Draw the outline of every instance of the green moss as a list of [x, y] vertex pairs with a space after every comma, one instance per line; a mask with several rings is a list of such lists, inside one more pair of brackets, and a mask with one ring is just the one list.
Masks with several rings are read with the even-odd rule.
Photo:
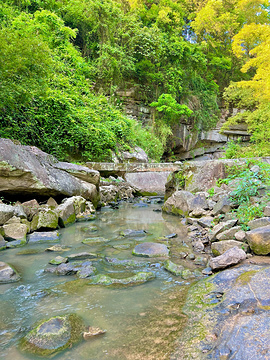
[[245, 285], [249, 283], [251, 279], [259, 270], [253, 270], [245, 272], [238, 276], [238, 279], [237, 277], [236, 282], [241, 283], [243, 285]]
[[139, 272], [132, 276], [127, 277], [123, 278], [114, 278], [107, 275], [101, 274], [92, 277], [89, 283], [91, 285], [103, 285], [107, 286], [114, 285], [126, 285], [124, 286], [130, 285], [134, 285], [143, 283], [152, 279], [155, 277], [154, 273], [150, 272]]
[[66, 316], [59, 316], [51, 318], [48, 320], [42, 321], [31, 331], [22, 339], [20, 346], [23, 351], [31, 353], [36, 355], [45, 357], [52, 356], [66, 349], [82, 339], [82, 332], [85, 327], [81, 319], [75, 314], [71, 314]]
[[16, 255], [31, 255], [41, 253], [43, 253], [43, 250], [37, 249], [26, 249], [24, 250], [23, 250], [17, 253]]
[[184, 270], [184, 267], [180, 265], [178, 265], [169, 260], [166, 260], [164, 264], [164, 269], [168, 271], [174, 275], [177, 276], [181, 276]]

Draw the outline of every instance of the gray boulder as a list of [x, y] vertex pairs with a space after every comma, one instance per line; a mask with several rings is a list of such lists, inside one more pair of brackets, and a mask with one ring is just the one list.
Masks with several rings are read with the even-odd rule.
[[236, 226], [222, 232], [216, 235], [216, 239], [219, 241], [225, 240], [229, 240], [234, 238], [235, 234], [241, 230], [241, 228], [240, 226]]
[[43, 321], [26, 335], [22, 340], [20, 346], [23, 351], [30, 353], [36, 356], [51, 357], [59, 352], [71, 347], [76, 343], [82, 339], [82, 332], [86, 329], [81, 319], [75, 314], [70, 315], [62, 316], [57, 316], [47, 320]]
[[26, 243], [26, 237], [28, 230], [28, 229], [27, 225], [18, 223], [11, 223], [13, 224], [8, 224], [3, 226], [3, 235], [5, 239], [10, 241], [15, 240], [25, 240]]
[[0, 262], [0, 284], [7, 283], [15, 282], [21, 279], [19, 275], [11, 266], [4, 262]]
[[177, 215], [183, 216], [187, 216], [191, 209], [190, 210], [190, 205], [192, 201], [195, 197], [193, 194], [188, 191], [181, 190], [173, 193], [167, 200], [164, 204], [162, 208], [163, 211], [167, 213], [171, 213]]
[[223, 196], [214, 206], [212, 211], [213, 215], [224, 214], [230, 211], [232, 207], [231, 208], [232, 203], [229, 196]]
[[269, 225], [270, 225], [270, 217], [264, 217], [260, 218], [257, 219], [253, 220], [252, 220], [248, 222], [248, 225], [250, 229], [251, 230], [262, 227]]
[[39, 229], [57, 229], [58, 227], [58, 215], [56, 211], [51, 209], [41, 209], [33, 218], [31, 224], [31, 231], [35, 231]]
[[213, 255], [216, 256], [222, 255], [224, 253], [228, 250], [236, 246], [240, 249], [244, 250], [246, 253], [248, 249], [248, 245], [239, 241], [231, 240], [225, 240], [223, 241], [212, 243], [211, 248]]
[[169, 253], [169, 251], [166, 245], [157, 243], [147, 242], [145, 243], [144, 243], [136, 245], [132, 253], [132, 254], [136, 256], [149, 257], [168, 257]]
[[237, 220], [227, 220], [229, 221], [222, 222], [214, 226], [213, 229], [211, 229], [209, 233], [209, 237], [210, 241], [214, 241], [216, 238], [216, 237], [218, 234], [230, 229], [231, 228], [237, 223]]
[[[0, 204], [0, 225], [2, 225], [6, 223], [9, 219], [13, 217], [14, 213], [14, 207], [10, 205]], [[1, 184], [0, 186], [1, 188]]]
[[238, 247], [234, 247], [226, 251], [221, 255], [211, 259], [209, 262], [209, 265], [213, 271], [214, 270], [223, 269], [229, 266], [238, 264], [240, 262], [246, 259], [246, 254], [244, 250], [238, 248]]
[[65, 199], [56, 209], [56, 213], [57, 212], [59, 218], [58, 219], [59, 224], [61, 227], [65, 227], [70, 224], [74, 223], [76, 221], [75, 204], [74, 199], [73, 197]]
[[255, 254], [260, 255], [266, 255], [270, 253], [270, 225], [259, 228], [257, 228], [253, 230], [246, 232], [246, 237], [249, 245], [251, 249]]
[[31, 234], [28, 235], [28, 240], [29, 244], [33, 243], [52, 242], [58, 241], [60, 237], [60, 235], [58, 231], [49, 231], [45, 232], [35, 232]]
[[133, 163], [131, 162], [140, 163], [145, 163], [149, 162], [148, 157], [144, 150], [139, 147], [135, 147], [133, 152], [128, 152], [126, 151], [121, 153], [121, 160], [124, 162]]
[[[11, 140], [0, 138], [0, 192], [14, 195], [49, 196], [69, 196], [80, 195], [87, 199], [91, 200], [96, 205], [98, 201], [98, 191], [95, 184], [82, 180], [68, 172], [67, 167], [67, 163], [63, 164], [58, 162], [57, 159], [35, 147], [29, 146], [16, 145]], [[76, 165], [76, 175], [80, 169], [84, 174], [87, 168]], [[97, 177], [96, 172], [94, 177]], [[71, 164], [72, 170], [74, 168]]]

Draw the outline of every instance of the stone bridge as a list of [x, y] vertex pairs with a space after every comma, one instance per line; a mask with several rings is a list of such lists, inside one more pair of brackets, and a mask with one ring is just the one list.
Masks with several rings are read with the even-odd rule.
[[181, 169], [181, 163], [117, 163], [119, 164], [111, 163], [103, 163], [87, 162], [86, 166], [91, 169], [98, 170], [102, 176], [107, 177], [111, 175], [113, 176], [117, 175], [123, 177], [127, 181], [133, 186], [139, 189], [143, 194], [150, 195], [165, 195], [165, 186], [167, 178], [170, 173]]

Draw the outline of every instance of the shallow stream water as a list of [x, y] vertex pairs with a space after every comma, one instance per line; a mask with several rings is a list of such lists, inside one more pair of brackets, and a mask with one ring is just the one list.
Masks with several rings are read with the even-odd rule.
[[[76, 360], [127, 359], [168, 359], [175, 346], [174, 342], [179, 337], [186, 320], [180, 310], [190, 282], [174, 276], [162, 269], [162, 260], [154, 260], [149, 265], [149, 259], [133, 257], [132, 250], [136, 244], [146, 241], [153, 241], [162, 236], [177, 233], [178, 237], [162, 242], [171, 247], [171, 260], [180, 264], [182, 260], [177, 257], [178, 249], [185, 247], [187, 234], [180, 218], [154, 211], [162, 207], [153, 200], [148, 204], [139, 204], [121, 203], [119, 209], [104, 208], [97, 213], [97, 217], [94, 221], [78, 223], [61, 230], [60, 244], [70, 246], [70, 250], [62, 253], [48, 252], [44, 250], [53, 244], [44, 244], [26, 245], [25, 247], [5, 250], [0, 253], [0, 260], [13, 265], [23, 277], [18, 283], [0, 285], [1, 304], [0, 309], [0, 359], [15, 360], [37, 359], [37, 357], [20, 352], [18, 344], [20, 340], [32, 327], [36, 322], [53, 316], [74, 313], [82, 317], [86, 325], [97, 327], [106, 330], [106, 334], [85, 341], [57, 355], [54, 359]], [[120, 259], [139, 259], [148, 264], [139, 269], [131, 270], [132, 274], [138, 271], [153, 271], [157, 278], [141, 285], [124, 287], [110, 287], [95, 285], [89, 285], [87, 280], [79, 280], [74, 276], [60, 276], [43, 272], [49, 261], [56, 256], [82, 252], [83, 251], [94, 252], [99, 254]], [[112, 240], [104, 245], [85, 245], [80, 242], [86, 237], [83, 227], [97, 225], [97, 231], [90, 235], [103, 237]], [[119, 232], [126, 229], [145, 230], [151, 234], [143, 238], [132, 238], [119, 237]], [[126, 276], [127, 271], [123, 274], [121, 270], [100, 263], [97, 266], [99, 272], [117, 277]], [[118, 244], [130, 244], [130, 248], [123, 250], [113, 248]], [[26, 249], [32, 249], [38, 252], [34, 254], [19, 254]]]

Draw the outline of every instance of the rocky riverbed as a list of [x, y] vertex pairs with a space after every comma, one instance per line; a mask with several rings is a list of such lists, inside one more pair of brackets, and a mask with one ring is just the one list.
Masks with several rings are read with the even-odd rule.
[[[2, 296], [0, 314], [0, 340], [3, 351], [0, 358], [22, 360], [38, 356], [54, 357], [58, 359], [172, 359], [269, 359], [269, 296], [268, 291], [270, 240], [270, 218], [269, 183], [264, 182], [268, 170], [262, 165], [247, 165], [244, 160], [195, 162], [183, 164], [180, 170], [171, 175], [166, 185], [165, 203], [157, 196], [138, 198], [139, 190], [118, 176], [100, 180], [98, 172], [82, 166], [62, 163], [35, 148], [18, 146], [7, 140], [0, 139], [0, 156], [6, 155], [0, 166], [0, 189], [4, 196], [0, 206], [0, 290]], [[243, 222], [236, 213], [239, 205], [234, 199], [236, 194], [243, 190], [242, 179], [236, 177], [222, 181], [231, 169], [243, 168], [252, 186], [247, 191], [254, 219]], [[96, 211], [97, 202], [104, 207]], [[28, 198], [35, 193], [36, 199]], [[15, 157], [10, 150], [15, 148]]]

